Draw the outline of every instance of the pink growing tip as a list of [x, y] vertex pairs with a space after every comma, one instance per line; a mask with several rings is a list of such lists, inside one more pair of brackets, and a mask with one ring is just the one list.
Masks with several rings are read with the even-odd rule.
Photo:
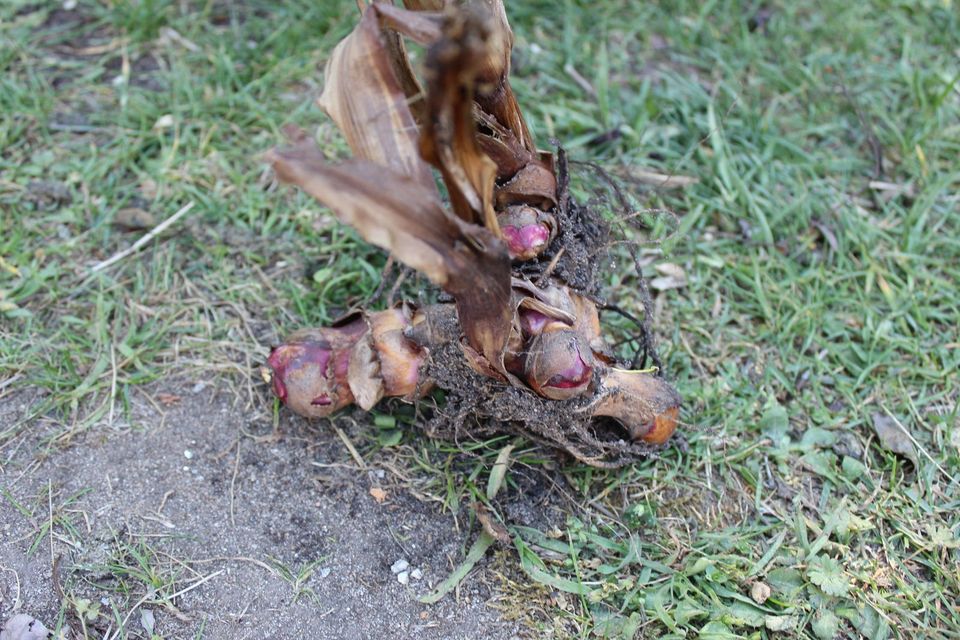
[[548, 243], [550, 232], [549, 228], [543, 224], [532, 224], [519, 227], [508, 225], [500, 228], [507, 244], [510, 256], [514, 259], [527, 260], [537, 256]]
[[575, 348], [576, 352], [576, 356], [575, 361], [566, 368], [557, 373], [548, 380], [545, 386], [561, 389], [568, 389], [580, 387], [589, 382], [591, 376], [592, 370], [583, 360], [580, 355], [579, 348]]
[[[332, 353], [328, 344], [312, 343], [286, 344], [275, 347], [266, 361], [273, 373], [271, 382], [274, 393], [282, 402], [286, 403], [288, 396], [286, 382], [291, 372], [299, 370], [304, 364], [309, 362], [317, 365], [320, 371], [326, 371]], [[319, 403], [314, 400], [313, 404], [328, 404], [330, 403]]]
[[521, 309], [520, 312], [521, 327], [524, 333], [529, 336], [539, 335], [543, 329], [553, 319], [546, 315], [537, 311], [530, 309]]

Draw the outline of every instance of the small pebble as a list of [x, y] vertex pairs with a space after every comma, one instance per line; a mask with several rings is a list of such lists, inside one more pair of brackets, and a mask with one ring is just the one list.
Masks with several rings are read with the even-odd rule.
[[394, 563], [391, 567], [391, 571], [395, 574], [398, 574], [407, 570], [409, 566], [409, 564], [407, 560], [401, 558]]
[[320, 570], [319, 575], [320, 578], [326, 578], [331, 573], [331, 569], [329, 567], [325, 567]]
[[405, 585], [409, 584], [410, 577], [407, 571], [403, 571], [397, 574], [397, 579], [400, 584]]
[[184, 457], [187, 459], [192, 459], [193, 457], [193, 452], [188, 449], [184, 451]]

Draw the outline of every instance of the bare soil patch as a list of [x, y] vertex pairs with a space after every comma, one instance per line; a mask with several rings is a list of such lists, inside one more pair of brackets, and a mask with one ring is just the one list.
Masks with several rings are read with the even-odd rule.
[[[85, 625], [96, 635], [111, 635], [123, 617], [130, 637], [149, 637], [141, 620], [149, 610], [162, 637], [264, 638], [269, 637], [359, 638], [402, 637], [445, 638], [511, 638], [521, 632], [516, 623], [504, 621], [487, 603], [493, 596], [488, 560], [451, 595], [431, 607], [415, 600], [446, 576], [476, 532], [432, 503], [416, 499], [392, 473], [386, 452], [372, 453], [362, 471], [330, 425], [283, 417], [279, 434], [272, 438], [269, 417], [238, 408], [235, 395], [191, 382], [152, 396], [173, 406], [138, 402], [132, 409], [129, 427], [93, 429], [65, 449], [43, 449], [41, 428], [5, 446], [0, 481], [4, 495], [0, 515], [2, 582], [0, 620], [25, 611], [53, 628], [59, 618], [79, 632], [76, 602], [86, 599], [101, 612]], [[529, 491], [514, 492], [505, 510], [526, 520], [542, 520], [551, 489], [540, 482], [521, 480]], [[0, 402], [2, 422], [15, 421], [29, 409], [32, 397], [21, 392]], [[401, 584], [391, 567], [400, 559], [409, 563], [408, 584]], [[347, 437], [363, 439], [363, 425], [344, 426]], [[386, 492], [382, 504], [369, 491], [376, 487]]]

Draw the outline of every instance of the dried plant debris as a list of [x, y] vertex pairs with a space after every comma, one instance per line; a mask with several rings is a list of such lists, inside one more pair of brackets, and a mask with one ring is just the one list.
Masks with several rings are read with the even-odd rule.
[[38, 620], [26, 614], [19, 614], [9, 618], [0, 630], [0, 640], [46, 640], [53, 637], [52, 633]]
[[[462, 5], [408, 0], [403, 8], [379, 1], [365, 7], [357, 27], [335, 49], [326, 68], [326, 85], [319, 103], [342, 131], [355, 158], [337, 163], [328, 161], [302, 130], [288, 130], [292, 145], [268, 153], [277, 174], [331, 208], [339, 219], [441, 288], [454, 301], [425, 306], [404, 302], [385, 310], [356, 312], [329, 327], [299, 331], [273, 350], [264, 372], [278, 398], [297, 414], [323, 418], [352, 404], [368, 410], [386, 396], [415, 401], [438, 387], [445, 390], [445, 402], [437, 404], [426, 426], [428, 433], [449, 438], [472, 438], [495, 432], [513, 432], [556, 447], [591, 465], [615, 467], [647, 454], [670, 438], [678, 422], [680, 396], [662, 377], [617, 362], [602, 333], [596, 301], [610, 230], [600, 215], [569, 197], [569, 166], [561, 149], [555, 154], [537, 150], [509, 82], [512, 35], [502, 0], [480, 0]], [[417, 77], [407, 57], [403, 37], [427, 47], [421, 78]], [[444, 204], [434, 179], [434, 169], [443, 181], [450, 204]]]

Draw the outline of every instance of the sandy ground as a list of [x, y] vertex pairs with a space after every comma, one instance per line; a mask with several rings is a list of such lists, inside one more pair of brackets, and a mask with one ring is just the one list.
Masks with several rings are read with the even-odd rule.
[[[236, 406], [236, 395], [187, 381], [175, 394], [181, 398], [169, 407], [135, 402], [127, 428], [93, 428], [64, 447], [46, 448], [40, 443], [48, 428], [41, 422], [2, 449], [0, 545], [0, 620], [25, 612], [52, 626], [62, 619], [76, 632], [81, 631], [75, 609], [62, 604], [87, 599], [101, 610], [88, 624], [93, 638], [111, 635], [125, 617], [128, 637], [146, 637], [152, 613], [156, 632], [166, 638], [204, 637], [209, 638], [509, 638], [526, 635], [517, 623], [504, 621], [493, 607], [489, 555], [452, 595], [431, 606], [416, 600], [447, 575], [477, 532], [457, 528], [455, 518], [433, 502], [418, 500], [374, 459], [361, 470], [330, 425], [310, 425], [284, 414], [279, 438], [257, 438], [272, 433], [266, 416], [252, 418]], [[35, 400], [29, 392], [18, 392], [0, 400], [0, 428], [18, 420]], [[391, 566], [401, 559], [409, 563], [409, 584], [401, 584]], [[517, 516], [540, 509], [522, 498], [509, 507]], [[176, 594], [173, 608], [156, 603], [156, 594]], [[388, 495], [380, 504], [369, 491], [382, 486]], [[52, 519], [54, 536], [45, 535]]]

